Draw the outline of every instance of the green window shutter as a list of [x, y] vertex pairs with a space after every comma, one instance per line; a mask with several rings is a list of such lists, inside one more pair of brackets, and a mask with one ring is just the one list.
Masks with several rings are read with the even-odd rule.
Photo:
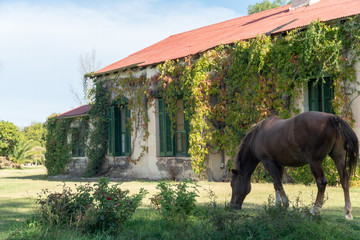
[[116, 106], [114, 106], [114, 142], [115, 150], [114, 148], [115, 156], [121, 156], [121, 113], [119, 108], [116, 104]]
[[159, 128], [160, 148], [160, 156], [174, 156], [174, 143], [172, 134], [171, 129], [172, 125], [171, 124], [171, 120], [169, 114], [166, 110], [166, 104], [164, 99], [158, 99], [159, 113]]
[[318, 84], [315, 84], [315, 81], [311, 80], [308, 85], [309, 92], [308, 90], [309, 96], [309, 111], [318, 111], [320, 110], [319, 103], [319, 89]]
[[165, 143], [166, 149], [166, 156], [173, 156], [174, 154], [174, 144], [172, 132], [172, 126], [170, 117], [165, 107], [165, 133], [166, 141], [165, 139], [166, 145]]
[[322, 83], [322, 97], [323, 99], [322, 104], [323, 104], [322, 108], [324, 112], [330, 113], [334, 113], [334, 110], [332, 106], [332, 101], [334, 97], [333, 80], [332, 82], [331, 78], [328, 77], [324, 79], [326, 81]]
[[308, 85], [309, 93], [309, 110], [312, 111], [320, 111], [330, 113], [334, 113], [334, 111], [332, 105], [332, 101], [334, 97], [333, 81], [330, 77], [326, 77], [326, 78], [319, 80], [315, 85], [315, 80], [311, 80]]
[[129, 109], [127, 103], [124, 107], [125, 113], [125, 152], [125, 156], [130, 156], [131, 150], [131, 126], [128, 125], [130, 124], [129, 119], [131, 118], [131, 114]]
[[166, 137], [165, 132], [166, 134], [165, 119], [165, 103], [164, 99], [158, 99], [158, 105], [159, 123], [159, 131], [160, 149], [160, 156], [166, 156]]
[[114, 149], [115, 151], [115, 130], [114, 132], [115, 126], [114, 116], [115, 112], [115, 107], [113, 106], [112, 105], [109, 109], [109, 119], [108, 136], [108, 140], [109, 156], [114, 156], [115, 154]]
[[189, 122], [185, 117], [185, 123], [186, 139], [186, 156], [189, 156], [189, 151], [188, 153], [189, 147], [189, 138], [190, 126]]
[[75, 157], [79, 156], [79, 147], [78, 149], [79, 142], [78, 135], [74, 133], [73, 132], [71, 136], [72, 148], [72, 156]]

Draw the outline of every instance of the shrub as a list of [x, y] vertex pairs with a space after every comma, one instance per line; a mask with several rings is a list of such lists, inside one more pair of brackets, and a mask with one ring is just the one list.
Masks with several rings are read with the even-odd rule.
[[238, 226], [244, 223], [244, 220], [248, 219], [250, 216], [243, 211], [236, 211], [225, 204], [225, 207], [218, 204], [216, 201], [217, 198], [215, 192], [209, 189], [207, 190], [205, 189], [208, 193], [209, 202], [205, 204], [203, 213], [198, 215], [201, 221], [201, 228], [209, 235], [211, 239], [233, 239], [236, 234], [235, 230], [238, 229]]
[[[290, 168], [289, 174], [291, 176], [295, 183], [301, 183], [306, 184], [315, 183], [314, 177], [311, 172], [309, 165], [304, 165], [306, 166], [295, 168]], [[334, 162], [328, 155], [324, 160], [323, 163], [323, 168], [328, 181], [328, 186], [335, 186], [339, 184], [340, 180], [338, 172]]]
[[156, 187], [160, 192], [154, 195], [151, 199], [151, 203], [155, 208], [164, 218], [172, 223], [179, 221], [185, 223], [188, 221], [188, 217], [194, 213], [196, 209], [196, 198], [198, 195], [197, 185], [190, 180], [184, 180], [183, 182], [176, 184], [172, 184], [168, 182], [164, 181], [160, 182]]
[[89, 184], [76, 187], [76, 193], [72, 193], [72, 190], [64, 185], [62, 193], [49, 193], [47, 189], [43, 192], [48, 195], [44, 198], [40, 195], [38, 202], [40, 206], [41, 221], [50, 225], [67, 225], [71, 227], [79, 228], [87, 232], [101, 232], [118, 233], [122, 228], [124, 222], [132, 216], [144, 197], [148, 193], [142, 188], [138, 194], [130, 195], [128, 190], [123, 191], [119, 188], [119, 184], [109, 186], [109, 180], [106, 178], [100, 178], [99, 183], [95, 184], [93, 189]]
[[[314, 176], [312, 175], [309, 164], [301, 167], [288, 167], [286, 170], [291, 182], [296, 183], [301, 183], [307, 185], [315, 182]], [[340, 178], [337, 169], [333, 160], [328, 156], [323, 160], [323, 168], [328, 182], [328, 186], [336, 186], [340, 184]], [[272, 179], [270, 175], [263, 165], [259, 164], [255, 170], [252, 176], [252, 182], [272, 182]], [[360, 170], [358, 169], [352, 177], [352, 181], [353, 185], [358, 186], [360, 183]]]

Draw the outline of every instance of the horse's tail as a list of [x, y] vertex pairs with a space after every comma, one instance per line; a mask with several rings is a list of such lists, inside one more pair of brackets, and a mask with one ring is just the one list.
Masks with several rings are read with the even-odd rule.
[[348, 170], [349, 175], [351, 176], [355, 171], [356, 170], [359, 153], [359, 145], [357, 136], [348, 123], [340, 117], [334, 115], [330, 118], [337, 131], [337, 133], [341, 135], [344, 142], [344, 148], [346, 151], [346, 166]]

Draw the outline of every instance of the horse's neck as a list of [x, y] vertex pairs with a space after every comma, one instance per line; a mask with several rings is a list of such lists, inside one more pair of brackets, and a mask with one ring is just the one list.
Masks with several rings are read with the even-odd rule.
[[241, 159], [240, 164], [240, 170], [243, 176], [244, 175], [248, 175], [248, 177], [250, 177], [256, 168], [259, 162], [259, 161], [252, 153], [250, 146], [247, 146], [247, 149], [242, 152], [242, 156], [239, 158]]

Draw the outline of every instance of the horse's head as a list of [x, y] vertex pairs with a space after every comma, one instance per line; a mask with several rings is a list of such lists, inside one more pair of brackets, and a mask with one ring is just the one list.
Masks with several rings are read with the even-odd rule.
[[231, 179], [232, 194], [230, 206], [234, 207], [236, 209], [240, 209], [242, 208], [242, 204], [245, 198], [249, 193], [251, 190], [251, 186], [250, 179], [248, 179], [240, 174], [238, 170], [232, 170], [232, 181]]

